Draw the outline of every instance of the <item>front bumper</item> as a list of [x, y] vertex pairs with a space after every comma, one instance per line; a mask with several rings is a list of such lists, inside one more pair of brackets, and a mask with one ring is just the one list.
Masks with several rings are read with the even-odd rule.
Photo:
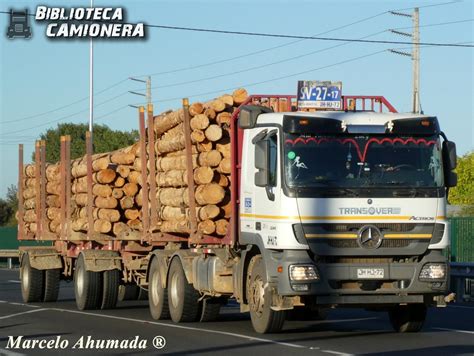
[[[437, 250], [431, 250], [418, 262], [376, 262], [384, 260], [375, 258], [355, 258], [351, 261], [343, 263], [316, 263], [312, 260], [307, 251], [287, 251], [283, 253], [284, 257], [279, 260], [282, 270], [277, 277], [277, 286], [278, 294], [282, 296], [314, 296], [315, 304], [386, 304], [409, 303], [420, 303], [433, 300], [433, 296], [447, 294], [449, 269], [444, 280], [428, 281], [420, 281], [418, 277], [423, 266], [427, 263], [446, 263], [446, 258]], [[306, 264], [311, 263], [317, 267], [320, 279], [316, 281], [291, 281], [288, 274], [289, 266], [293, 264]], [[357, 273], [358, 268], [376, 268], [384, 270], [384, 278], [364, 280], [358, 278]], [[307, 290], [300, 290], [303, 288], [293, 288], [297, 284], [307, 284]]]

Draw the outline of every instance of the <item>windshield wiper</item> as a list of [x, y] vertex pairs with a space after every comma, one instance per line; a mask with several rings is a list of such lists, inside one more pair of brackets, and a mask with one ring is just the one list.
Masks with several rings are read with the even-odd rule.
[[329, 188], [324, 191], [326, 193], [341, 194], [339, 195], [345, 194], [350, 196], [351, 197], [359, 197], [360, 194], [356, 191], [357, 190], [347, 188], [339, 187], [327, 187]]

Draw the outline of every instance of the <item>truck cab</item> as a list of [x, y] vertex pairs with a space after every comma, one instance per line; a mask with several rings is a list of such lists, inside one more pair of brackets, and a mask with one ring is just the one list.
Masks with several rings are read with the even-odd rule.
[[437, 117], [420, 114], [347, 110], [304, 112], [271, 112], [258, 106], [248, 106], [241, 109], [240, 126], [243, 130], [243, 143], [240, 200], [240, 244], [258, 249], [262, 255], [266, 273], [263, 283], [248, 284], [247, 296], [263, 296], [249, 301], [252, 320], [256, 329], [263, 324], [265, 293], [270, 294], [271, 305], [269, 314], [277, 314], [287, 308], [303, 308], [308, 311], [341, 306], [372, 308], [388, 310], [393, 327], [398, 331], [418, 331], [422, 327], [428, 305], [443, 305], [448, 288], [448, 264], [444, 252], [449, 245], [449, 230], [446, 218], [446, 198], [450, 187], [456, 185], [456, 176], [452, 171], [456, 165], [455, 145], [441, 132]]

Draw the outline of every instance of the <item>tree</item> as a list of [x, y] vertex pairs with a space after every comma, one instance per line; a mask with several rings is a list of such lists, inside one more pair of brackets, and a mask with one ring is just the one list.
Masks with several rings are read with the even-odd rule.
[[[75, 159], [84, 155], [86, 151], [85, 143], [88, 124], [81, 124], [66, 123], [58, 124], [57, 128], [48, 130], [44, 133], [40, 135], [41, 140], [46, 140], [46, 162], [58, 162], [60, 159], [60, 136], [67, 135], [71, 135], [71, 159]], [[93, 131], [94, 147], [94, 153], [100, 153], [112, 151], [131, 145], [138, 140], [139, 136], [137, 129], [129, 132], [114, 130], [105, 125], [94, 125]], [[34, 161], [34, 152], [33, 159]]]
[[464, 206], [462, 213], [464, 215], [474, 215], [474, 151], [472, 151], [459, 158], [456, 170], [458, 177], [458, 182], [456, 187], [451, 189], [449, 200], [451, 204]]
[[13, 226], [17, 224], [15, 214], [18, 208], [17, 190], [16, 186], [12, 185], [8, 189], [7, 194], [5, 199], [0, 198], [0, 226]]

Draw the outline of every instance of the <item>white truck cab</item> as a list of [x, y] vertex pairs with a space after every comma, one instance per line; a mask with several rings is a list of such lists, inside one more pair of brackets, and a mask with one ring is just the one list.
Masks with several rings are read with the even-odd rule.
[[[456, 164], [455, 146], [441, 133], [437, 117], [407, 113], [380, 113], [368, 111], [271, 112], [259, 106], [242, 107], [239, 122], [243, 132], [240, 202], [240, 243], [250, 251], [254, 246], [260, 250], [265, 266], [267, 287], [264, 283], [248, 286], [250, 296], [261, 295], [260, 310], [254, 306], [260, 302], [254, 300], [250, 307], [254, 327], [258, 328], [264, 317], [265, 293], [270, 294], [271, 310], [267, 315], [276, 315], [285, 309], [304, 306], [306, 310], [319, 310], [323, 307], [350, 306], [388, 309], [393, 327], [399, 331], [418, 331], [423, 325], [427, 306], [443, 303], [448, 287], [448, 266], [444, 252], [450, 243], [446, 217], [446, 197], [449, 187], [456, 185], [456, 175], [452, 172]], [[271, 329], [272, 325], [268, 320], [266, 326]]]

